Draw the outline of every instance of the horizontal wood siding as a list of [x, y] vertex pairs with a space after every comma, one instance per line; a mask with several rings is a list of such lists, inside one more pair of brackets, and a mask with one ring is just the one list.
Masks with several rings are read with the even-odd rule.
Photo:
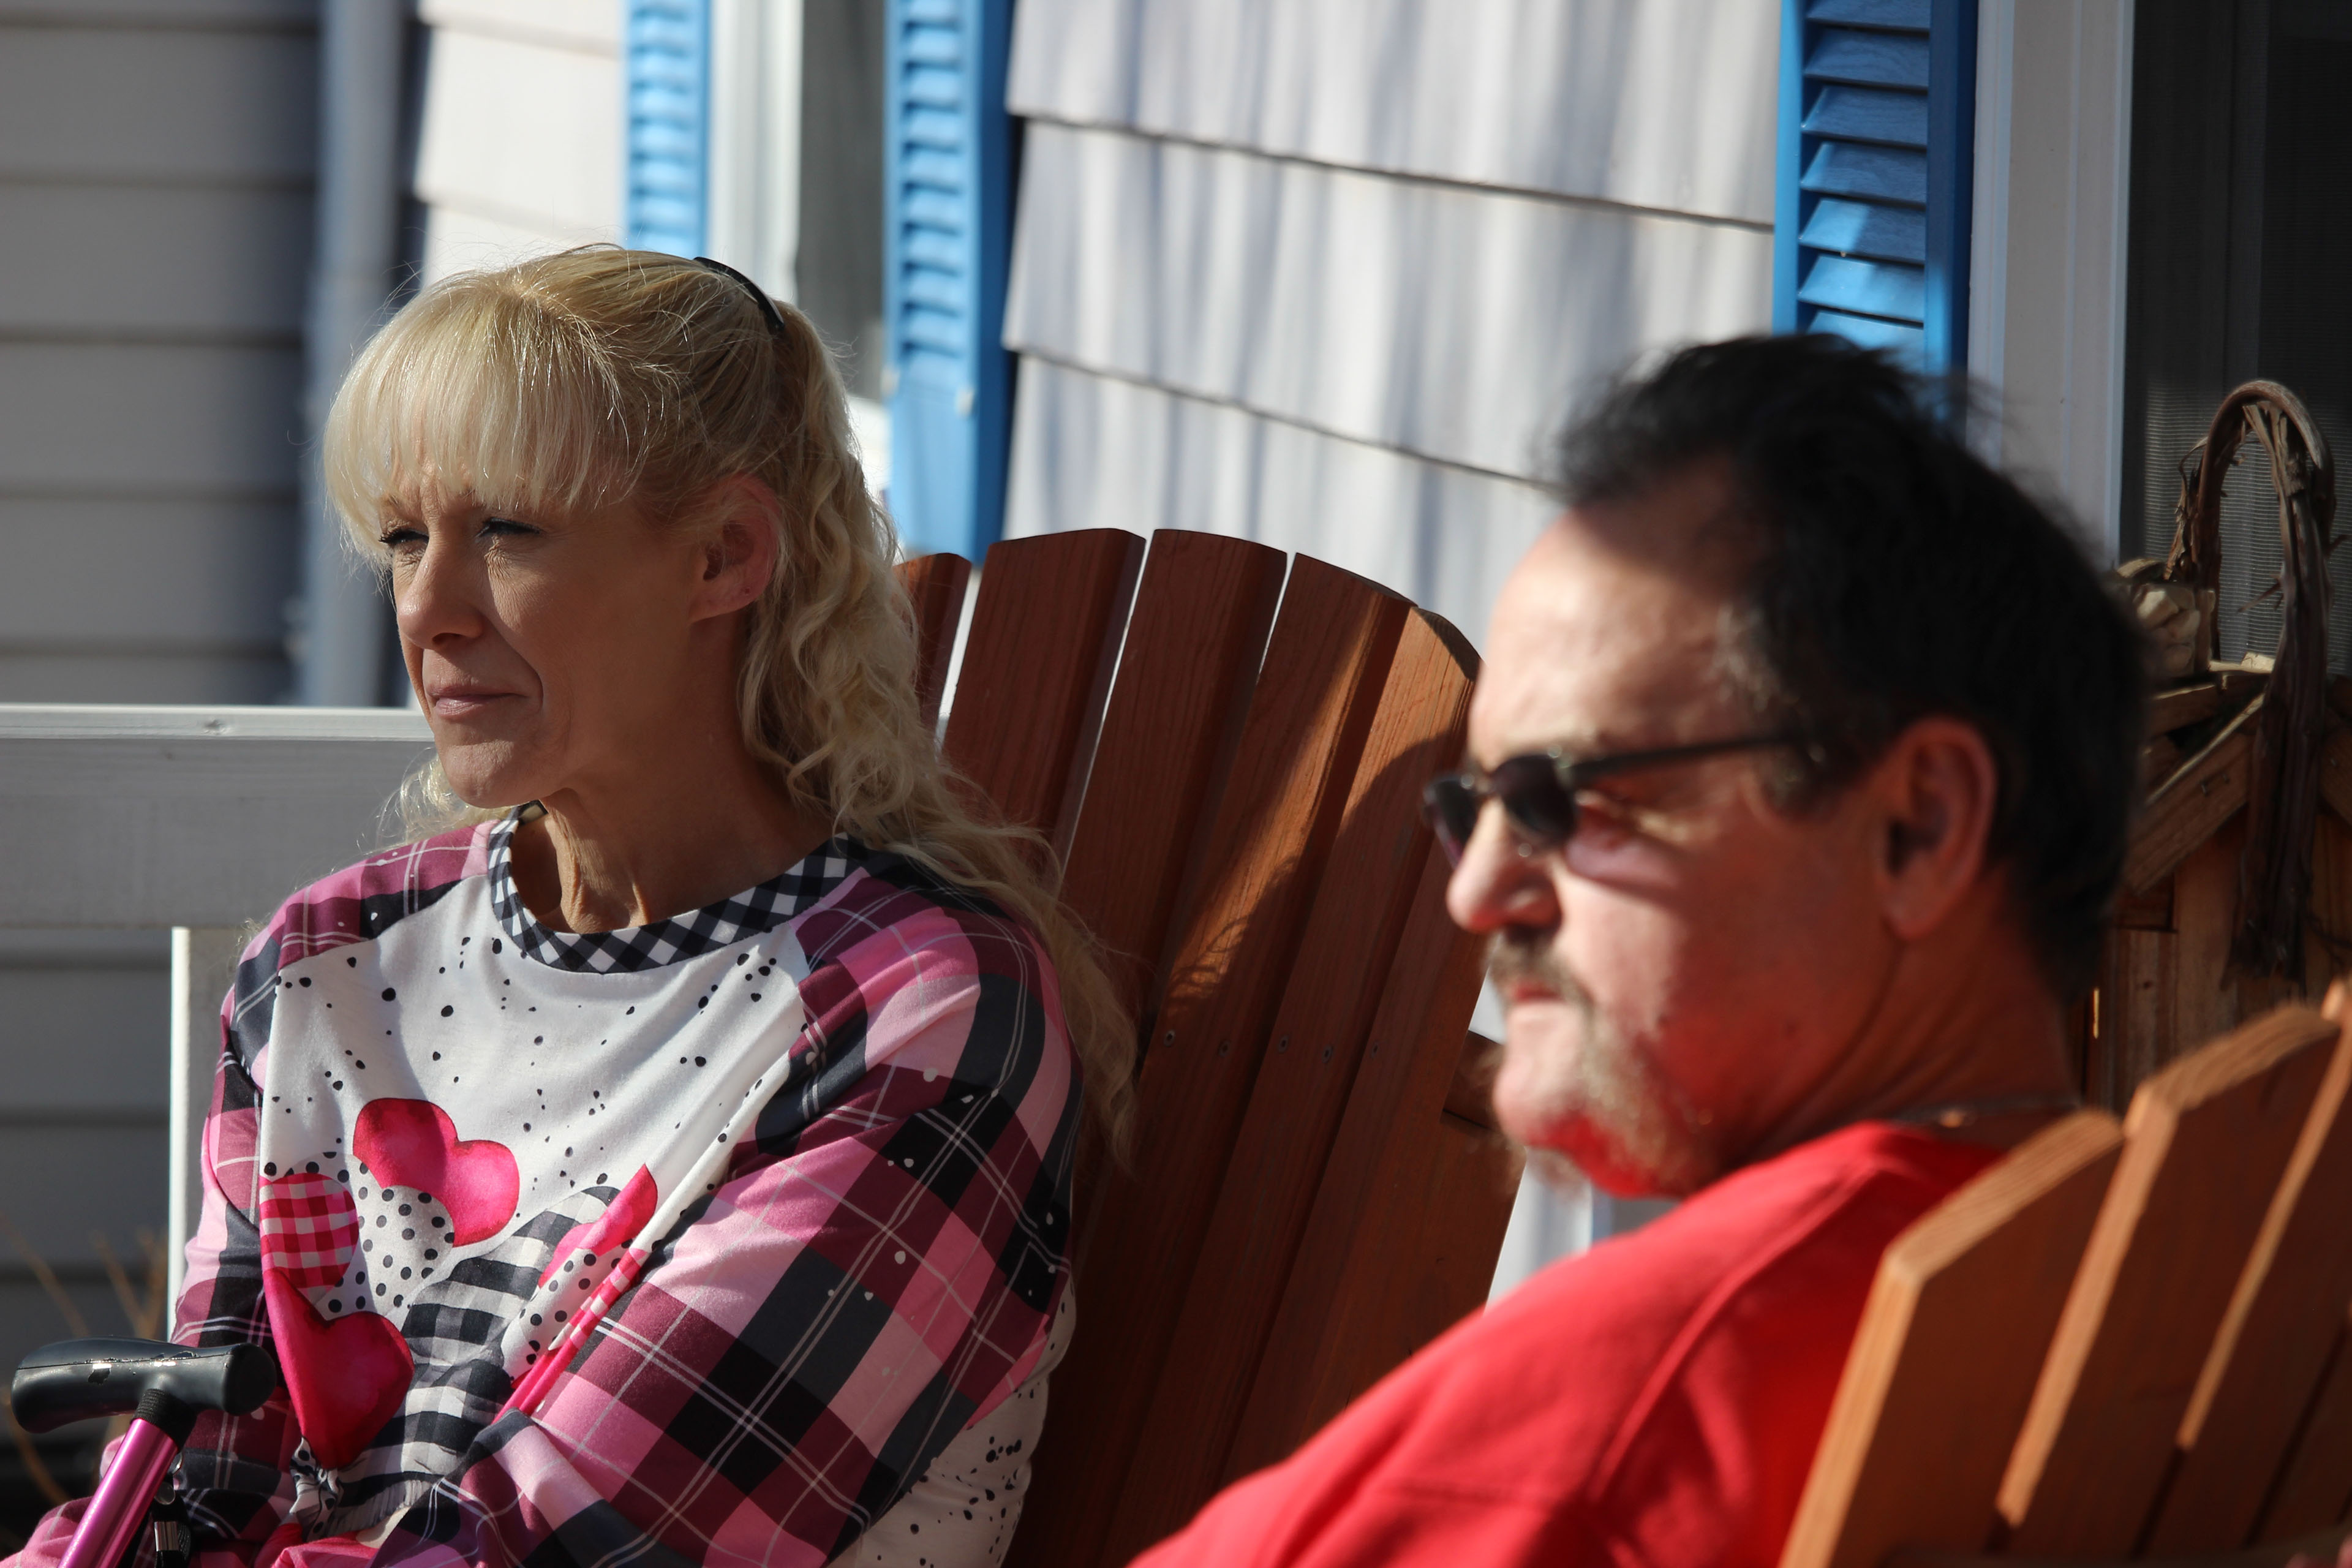
[[1106, 131], [1033, 124], [1024, 153], [1024, 195], [1006, 330], [1007, 342], [1026, 353], [1239, 405], [1341, 436], [1504, 475], [1531, 475], [1541, 462], [1541, 437], [1592, 382], [1656, 344], [1759, 330], [1769, 317], [1770, 234], [1763, 229], [1373, 174]]
[[1325, 163], [1770, 225], [1779, 6], [1752, 0], [1023, 0], [1009, 95], [1014, 113], [1241, 147]]
[[[316, 0], [71, 0], [71, 4], [0, 4], [0, 701], [273, 703], [288, 689], [284, 605], [296, 587], [300, 334], [311, 249], [316, 104]], [[169, 952], [167, 932], [0, 932], [0, 1209], [57, 1274], [93, 1331], [124, 1331], [93, 1234], [143, 1277], [133, 1234], [165, 1229]], [[0, 1370], [69, 1328], [5, 1233], [0, 1233]], [[0, 1486], [15, 1497], [13, 1449], [0, 1462]]]
[[1200, 528], [1318, 555], [1398, 588], [1482, 638], [1495, 590], [1553, 507], [1540, 488], [1547, 439], [1599, 379], [1660, 345], [1763, 330], [1769, 324], [1777, 8], [1726, 0], [1025, 0], [1018, 15], [1008, 100], [1027, 124], [1005, 339], [1021, 354], [1006, 533], [1102, 526]]
[[499, 265], [549, 250], [621, 238], [623, 183], [623, 90], [619, 50], [621, 6], [616, 0], [425, 0], [418, 16], [430, 28], [413, 196], [424, 206], [424, 278], [428, 281], [466, 268]]
[[1017, 394], [1008, 534], [1018, 536], [1108, 525], [1137, 531], [1180, 528], [1245, 538], [1314, 556], [1387, 585], [1446, 616], [1479, 643], [1503, 575], [1556, 509], [1535, 485], [1425, 461], [1386, 447], [1344, 439], [1135, 381], [1111, 378], [1032, 359], [1024, 363]]

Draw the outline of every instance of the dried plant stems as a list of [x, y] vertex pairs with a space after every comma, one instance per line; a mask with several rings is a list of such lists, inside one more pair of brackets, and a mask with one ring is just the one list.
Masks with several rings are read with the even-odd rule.
[[74, 1337], [88, 1337], [90, 1331], [86, 1319], [62, 1286], [50, 1266], [31, 1246], [4, 1207], [0, 1209], [0, 1232], [4, 1232], [16, 1252], [26, 1262]]

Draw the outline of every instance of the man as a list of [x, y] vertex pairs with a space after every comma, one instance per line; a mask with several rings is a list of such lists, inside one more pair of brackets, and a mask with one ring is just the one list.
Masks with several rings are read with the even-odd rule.
[[1468, 770], [1431, 785], [1432, 816], [1456, 862], [1448, 906], [1464, 927], [1488, 933], [1507, 1030], [1493, 1095], [1502, 1126], [1542, 1165], [1571, 1162], [1610, 1192], [1688, 1198], [1645, 1230], [1553, 1267], [1405, 1363], [1285, 1463], [1229, 1489], [1146, 1564], [1774, 1563], [1790, 1523], [1879, 1256], [1892, 1238], [2013, 1144], [2075, 1105], [2061, 1010], [2086, 984], [2124, 855], [2145, 705], [2137, 638], [2058, 526], [2013, 485], [1970, 456], [1888, 362], [1827, 337], [1743, 341], [1687, 350], [1616, 392], [1560, 444], [1563, 512], [1503, 590], [1471, 715]]

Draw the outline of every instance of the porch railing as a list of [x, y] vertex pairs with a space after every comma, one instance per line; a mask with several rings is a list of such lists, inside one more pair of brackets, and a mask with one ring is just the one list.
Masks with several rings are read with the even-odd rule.
[[215, 1061], [218, 1012], [247, 931], [293, 889], [389, 839], [385, 807], [402, 778], [430, 749], [423, 718], [399, 710], [295, 708], [0, 705], [0, 928], [172, 930], [169, 1289], [176, 1298], [184, 1243], [199, 1209], [195, 1161]]
[[[267, 707], [0, 705], [0, 929], [172, 930], [168, 1234], [170, 1299], [177, 1299], [184, 1245], [199, 1212], [196, 1162], [215, 1062], [218, 1010], [247, 935], [292, 890], [394, 837], [385, 808], [403, 777], [430, 752], [422, 716], [403, 710]], [[1503, 1268], [1514, 1279], [1550, 1258], [1639, 1222], [1585, 1199], [1526, 1194]]]

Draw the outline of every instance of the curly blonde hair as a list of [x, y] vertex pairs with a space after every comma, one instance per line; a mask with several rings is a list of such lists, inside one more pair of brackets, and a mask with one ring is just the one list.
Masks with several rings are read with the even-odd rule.
[[[979, 793], [951, 773], [919, 709], [912, 608], [894, 570], [899, 549], [893, 526], [867, 494], [835, 363], [807, 319], [786, 304], [776, 333], [741, 281], [673, 256], [593, 246], [438, 281], [405, 306], [362, 351], [337, 395], [323, 434], [326, 488], [361, 555], [387, 570], [378, 530], [391, 502], [428, 479], [494, 510], [567, 513], [634, 500], [656, 517], [686, 517], [722, 479], [752, 475], [777, 499], [781, 548], [768, 589], [750, 610], [736, 698], [744, 742], [789, 800], [878, 850], [895, 852], [1006, 909], [1039, 937], [1057, 973], [1063, 1011], [1093, 1108], [1116, 1149], [1130, 1119], [1133, 1033], [1088, 932], [1061, 902], [1046, 873], [1052, 858], [1038, 835], [982, 815]], [[436, 759], [404, 784], [399, 803], [404, 832], [413, 837], [499, 815], [459, 801]]]

